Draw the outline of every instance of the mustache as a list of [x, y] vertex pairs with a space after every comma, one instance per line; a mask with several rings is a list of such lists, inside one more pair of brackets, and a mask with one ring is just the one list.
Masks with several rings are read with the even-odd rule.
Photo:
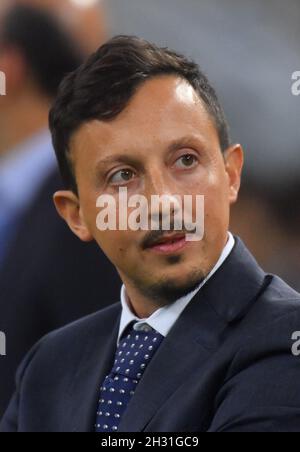
[[173, 224], [168, 231], [160, 229], [159, 230], [151, 231], [144, 237], [141, 243], [141, 246], [143, 250], [144, 250], [154, 245], [160, 240], [174, 232], [175, 233], [179, 235], [183, 235], [192, 234], [196, 233], [197, 229], [193, 227], [193, 230], [188, 230], [188, 228], [181, 230], [175, 229], [175, 224]]

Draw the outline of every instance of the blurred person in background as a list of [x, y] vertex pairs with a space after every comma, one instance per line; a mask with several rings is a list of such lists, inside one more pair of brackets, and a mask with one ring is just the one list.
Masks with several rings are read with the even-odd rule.
[[67, 32], [73, 39], [82, 52], [87, 55], [94, 51], [99, 47], [99, 43], [104, 42], [108, 33], [104, 8], [103, 0], [12, 0], [18, 4], [31, 5], [35, 7], [40, 8], [55, 15], [56, 18], [61, 24]]
[[234, 232], [242, 237], [253, 252], [262, 266], [266, 268], [272, 273], [280, 274], [291, 286], [300, 292], [300, 211], [299, 207], [300, 193], [300, 186], [299, 182], [288, 181], [279, 185], [274, 184], [272, 189], [268, 189], [252, 178], [248, 176], [240, 194], [240, 201], [232, 209], [231, 227]]
[[[15, 371], [24, 354], [44, 334], [82, 316], [92, 312], [119, 298], [119, 277], [102, 252], [93, 244], [84, 245], [74, 238], [62, 221], [58, 219], [52, 200], [53, 192], [61, 186], [48, 127], [48, 117], [49, 107], [56, 94], [61, 79], [80, 64], [86, 52], [92, 51], [102, 36], [102, 30], [97, 28], [102, 22], [96, 18], [94, 6], [92, 16], [68, 1], [53, 1], [21, 0], [17, 2], [2, 2], [0, 10], [0, 67], [6, 76], [8, 94], [0, 99], [0, 331], [5, 332], [7, 340], [7, 356], [0, 361], [0, 418], [3, 413], [13, 390]], [[68, 11], [68, 26], [63, 27], [62, 10]], [[81, 31], [85, 28], [94, 32], [86, 35]], [[83, 290], [82, 278], [88, 290]], [[81, 35], [76, 26], [80, 23]]]

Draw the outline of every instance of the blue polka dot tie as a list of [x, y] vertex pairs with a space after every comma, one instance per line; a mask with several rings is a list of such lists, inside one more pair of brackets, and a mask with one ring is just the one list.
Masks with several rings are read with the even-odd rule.
[[117, 432], [123, 415], [149, 363], [162, 342], [164, 337], [149, 327], [147, 331], [134, 331], [132, 326], [126, 335], [120, 342], [116, 353], [116, 357], [112, 371], [105, 379], [100, 390], [100, 398], [98, 408], [95, 428], [97, 432]]

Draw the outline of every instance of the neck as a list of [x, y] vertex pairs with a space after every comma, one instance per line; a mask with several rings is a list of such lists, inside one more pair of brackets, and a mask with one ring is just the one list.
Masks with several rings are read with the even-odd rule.
[[144, 296], [134, 287], [130, 284], [125, 283], [126, 291], [131, 310], [137, 317], [141, 319], [145, 319], [149, 317], [153, 314], [159, 309], [166, 305], [161, 302], [160, 304], [158, 301], [150, 299]]
[[5, 105], [3, 101], [3, 109], [0, 110], [0, 155], [4, 155], [40, 131], [48, 126], [49, 101], [47, 99], [35, 97], [27, 94], [23, 94], [15, 98]]

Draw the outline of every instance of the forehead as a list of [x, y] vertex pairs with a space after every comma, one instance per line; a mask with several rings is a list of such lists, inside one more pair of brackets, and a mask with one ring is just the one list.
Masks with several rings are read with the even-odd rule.
[[78, 149], [84, 147], [101, 151], [104, 155], [106, 151], [110, 153], [117, 152], [127, 149], [150, 150], [156, 142], [160, 144], [167, 143], [174, 140], [179, 139], [183, 136], [196, 135], [204, 141], [219, 143], [216, 128], [202, 101], [191, 85], [186, 81], [174, 76], [165, 76], [153, 78], [144, 83], [137, 91], [125, 109], [114, 120], [107, 122], [95, 120], [85, 124], [75, 133], [71, 142], [71, 149], [75, 151], [75, 159]]

